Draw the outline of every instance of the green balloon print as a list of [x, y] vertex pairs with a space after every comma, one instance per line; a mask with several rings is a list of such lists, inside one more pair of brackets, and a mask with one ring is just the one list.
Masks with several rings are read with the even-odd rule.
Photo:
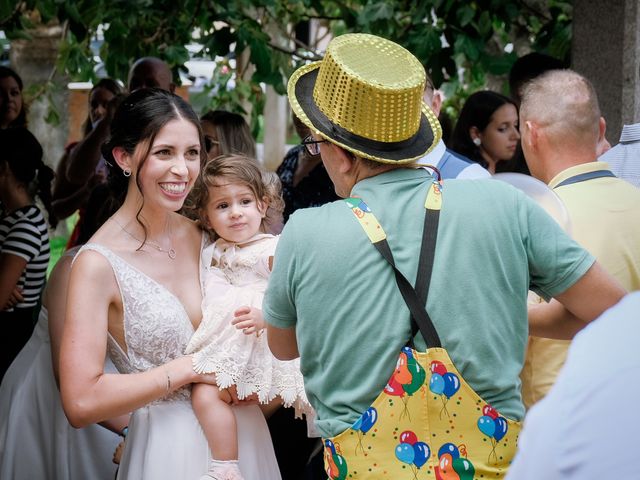
[[347, 464], [343, 456], [336, 454], [332, 456], [334, 462], [338, 469], [338, 476], [334, 480], [345, 480], [348, 474]]
[[460, 457], [453, 460], [452, 462], [452, 466], [454, 470], [458, 475], [461, 480], [474, 480], [475, 469], [471, 462], [465, 458]]
[[408, 395], [412, 395], [419, 390], [424, 383], [426, 378], [426, 372], [424, 368], [412, 357], [408, 357], [407, 368], [411, 374], [412, 378], [409, 384], [402, 385], [403, 389]]

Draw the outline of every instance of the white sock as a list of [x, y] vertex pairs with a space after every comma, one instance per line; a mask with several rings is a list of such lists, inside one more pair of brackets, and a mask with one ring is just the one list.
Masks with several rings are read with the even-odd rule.
[[238, 461], [237, 459], [233, 460], [218, 460], [211, 458], [209, 462], [209, 468], [212, 469], [218, 467], [222, 467], [229, 466], [238, 465]]

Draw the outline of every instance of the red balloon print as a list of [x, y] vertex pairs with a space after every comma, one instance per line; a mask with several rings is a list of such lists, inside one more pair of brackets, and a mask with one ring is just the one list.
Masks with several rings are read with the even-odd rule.
[[402, 397], [405, 393], [405, 392], [402, 386], [395, 378], [395, 373], [391, 378], [386, 386], [385, 385], [384, 391], [387, 395], [396, 396]]
[[432, 361], [430, 365], [430, 369], [432, 373], [437, 373], [441, 375], [448, 373], [448, 372], [445, 366], [442, 362], [435, 360], [433, 361]]
[[497, 411], [490, 405], [486, 404], [483, 408], [483, 415], [488, 416], [495, 420], [499, 415]]
[[407, 443], [411, 445], [413, 445], [418, 441], [417, 437], [415, 433], [411, 431], [405, 431], [401, 433], [400, 438], [400, 443]]

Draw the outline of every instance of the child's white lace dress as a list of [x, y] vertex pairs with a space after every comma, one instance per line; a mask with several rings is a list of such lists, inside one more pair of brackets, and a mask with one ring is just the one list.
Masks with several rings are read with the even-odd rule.
[[216, 373], [218, 388], [223, 389], [235, 384], [240, 400], [256, 392], [261, 403], [266, 403], [279, 396], [287, 407], [293, 406], [298, 414], [312, 411], [305, 393], [298, 359], [290, 361], [278, 361], [269, 350], [266, 335], [246, 334], [231, 324], [235, 312], [239, 307], [246, 306], [262, 309], [262, 302], [270, 273], [269, 260], [274, 254], [278, 237], [267, 234], [259, 234], [242, 244], [229, 243], [221, 238], [202, 249], [203, 319], [184, 352], [193, 355], [194, 370], [200, 373]]

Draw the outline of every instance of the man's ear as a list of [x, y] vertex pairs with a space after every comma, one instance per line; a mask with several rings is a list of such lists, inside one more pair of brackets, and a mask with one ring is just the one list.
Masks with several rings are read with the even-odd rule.
[[337, 161], [337, 168], [339, 173], [344, 174], [350, 172], [353, 167], [354, 162], [355, 158], [350, 152], [334, 144], [330, 143], [331, 146], [336, 152], [334, 157]]
[[533, 122], [528, 120], [526, 121], [520, 126], [521, 130], [521, 142], [526, 142], [527, 146], [531, 149], [537, 149], [539, 145], [540, 140], [543, 133], [537, 124]]
[[611, 149], [611, 145], [606, 138], [605, 134], [606, 132], [606, 122], [604, 118], [600, 116], [599, 123], [599, 134], [598, 138], [596, 154], [598, 157], [606, 152]]
[[601, 116], [599, 120], [599, 141], [603, 141], [605, 139], [606, 129], [606, 120]]
[[440, 113], [442, 106], [443, 99], [442, 97], [442, 93], [438, 90], [437, 89], [433, 91], [433, 92], [431, 104], [431, 108], [437, 118], [440, 114]]

